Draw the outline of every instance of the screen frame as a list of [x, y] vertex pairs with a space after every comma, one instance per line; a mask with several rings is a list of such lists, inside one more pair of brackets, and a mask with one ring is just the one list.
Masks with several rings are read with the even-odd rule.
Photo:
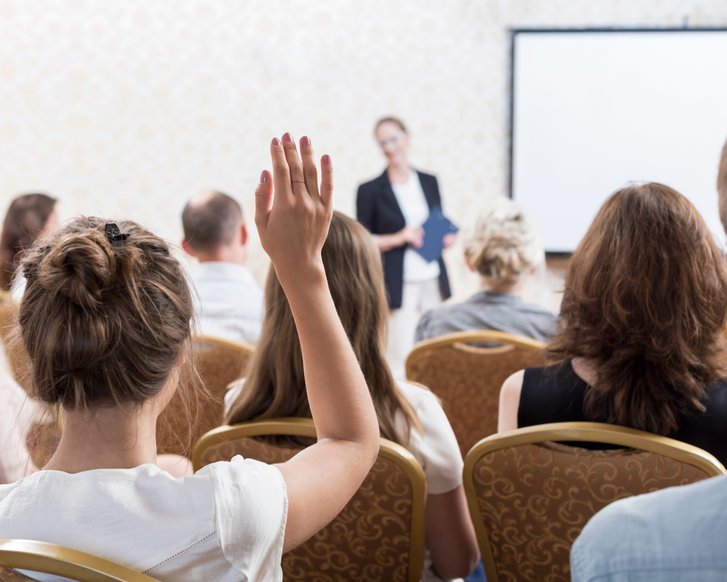
[[[514, 148], [516, 83], [515, 82], [515, 67], [517, 51], [517, 35], [540, 34], [579, 34], [640, 33], [701, 33], [708, 32], [727, 33], [727, 27], [721, 26], [702, 26], [698, 27], [566, 27], [560, 28], [522, 27], [510, 28], [509, 95], [508, 121], [509, 125], [508, 160], [508, 197], [515, 201], [513, 187], [515, 169]], [[560, 252], [546, 251], [546, 258], [569, 258], [573, 252]]]

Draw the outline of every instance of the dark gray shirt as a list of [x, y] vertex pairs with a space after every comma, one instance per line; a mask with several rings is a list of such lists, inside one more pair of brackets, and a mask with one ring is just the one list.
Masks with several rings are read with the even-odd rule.
[[416, 342], [454, 332], [478, 330], [496, 330], [541, 341], [549, 339], [556, 332], [556, 315], [547, 309], [524, 302], [519, 296], [511, 293], [496, 293], [482, 290], [463, 302], [439, 306], [424, 313], [417, 326], [415, 338]]

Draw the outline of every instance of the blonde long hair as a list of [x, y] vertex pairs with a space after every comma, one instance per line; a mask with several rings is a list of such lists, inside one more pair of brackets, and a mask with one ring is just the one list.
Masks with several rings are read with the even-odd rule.
[[[322, 254], [330, 291], [339, 316], [363, 371], [376, 409], [382, 436], [406, 446], [413, 426], [421, 431], [421, 425], [415, 411], [407, 399], [400, 393], [384, 356], [388, 308], [385, 293], [380, 255], [369, 233], [356, 221], [335, 211]], [[259, 342], [241, 393], [231, 407], [225, 420], [229, 424], [275, 417], [311, 417], [307, 399], [300, 344], [290, 307], [272, 266], [265, 287], [266, 313]], [[405, 426], [403, 433], [397, 431], [396, 420], [398, 414], [402, 415]]]

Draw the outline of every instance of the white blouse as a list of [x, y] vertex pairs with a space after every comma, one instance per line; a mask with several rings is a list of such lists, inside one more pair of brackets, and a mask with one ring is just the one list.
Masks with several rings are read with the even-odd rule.
[[30, 539], [59, 544], [107, 558], [161, 580], [207, 581], [282, 580], [281, 562], [287, 511], [287, 497], [283, 476], [276, 467], [237, 456], [230, 462], [218, 462], [205, 467], [192, 476], [175, 479], [155, 465], [147, 464], [131, 469], [100, 469], [71, 474], [59, 471], [42, 470], [9, 485], [0, 485], [0, 538]]
[[[399, 381], [396, 386], [411, 404], [417, 414], [423, 429], [421, 433], [412, 426], [408, 448], [422, 467], [425, 474], [428, 494], [439, 494], [449, 492], [462, 484], [463, 461], [455, 435], [438, 399], [430, 390], [414, 384]], [[244, 388], [244, 379], [232, 385], [225, 396], [225, 411], [228, 413], [234, 401]], [[398, 432], [403, 433], [405, 426], [404, 417], [400, 416], [396, 420]]]
[[[392, 189], [404, 217], [407, 227], [420, 227], [429, 217], [430, 211], [417, 171], [411, 170], [409, 178], [404, 184], [392, 184]], [[438, 261], [428, 262], [416, 251], [411, 246], [405, 250], [403, 274], [404, 282], [419, 282], [431, 280], [437, 278], [441, 272]]]

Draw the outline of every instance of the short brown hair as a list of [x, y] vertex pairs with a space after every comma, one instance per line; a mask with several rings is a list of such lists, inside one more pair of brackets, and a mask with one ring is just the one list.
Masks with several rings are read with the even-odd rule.
[[41, 193], [30, 193], [16, 197], [11, 203], [5, 217], [0, 236], [0, 289], [9, 289], [15, 275], [22, 253], [29, 248], [45, 227], [56, 206], [57, 198]]
[[704, 410], [705, 387], [724, 375], [724, 329], [727, 316], [727, 269], [723, 255], [695, 207], [682, 195], [665, 185], [650, 183], [622, 188], [605, 202], [572, 257], [561, 307], [561, 330], [548, 348], [559, 359], [585, 358], [595, 364], [597, 380], [586, 392], [584, 406], [590, 419], [628, 426], [660, 434], [669, 434], [677, 429], [679, 417]]
[[193, 313], [191, 295], [181, 267], [163, 240], [133, 222], [121, 221], [116, 225], [121, 235], [114, 237], [107, 234], [107, 221], [97, 218], [77, 218], [44, 243], [33, 247], [21, 261], [27, 284], [19, 315], [21, 337], [31, 359], [34, 392], [43, 401], [71, 408], [118, 403], [142, 403], [161, 391], [190, 337], [190, 321]]
[[222, 245], [230, 242], [243, 219], [242, 209], [238, 202], [230, 196], [222, 192], [213, 191], [201, 200], [188, 202], [183, 210], [182, 219], [185, 241], [193, 250], [201, 252], [211, 252], [217, 249]]

